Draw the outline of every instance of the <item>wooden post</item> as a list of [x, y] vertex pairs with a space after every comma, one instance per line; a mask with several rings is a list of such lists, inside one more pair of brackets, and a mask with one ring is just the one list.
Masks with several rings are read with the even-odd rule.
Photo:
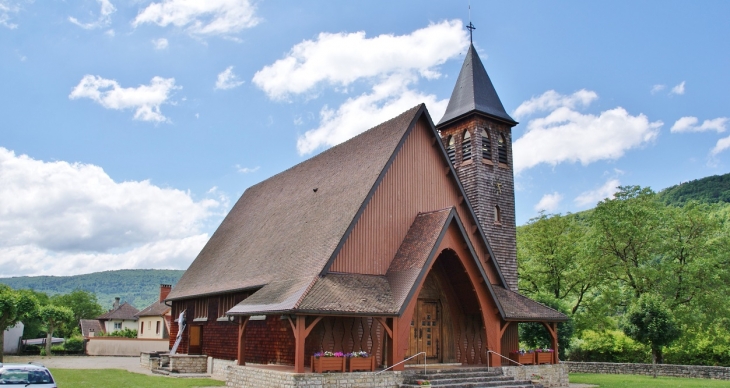
[[245, 328], [251, 316], [242, 316], [239, 321], [238, 342], [238, 350], [237, 354], [238, 360], [238, 365], [245, 365]]
[[553, 363], [556, 364], [559, 362], [558, 353], [558, 339], [557, 326], [557, 322], [556, 324], [555, 322], [550, 325], [553, 327], [552, 334], [552, 344], [554, 351], [553, 359]]

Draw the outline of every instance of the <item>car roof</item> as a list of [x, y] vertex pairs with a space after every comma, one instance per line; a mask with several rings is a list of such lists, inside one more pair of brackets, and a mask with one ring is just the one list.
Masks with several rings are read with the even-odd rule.
[[44, 366], [39, 364], [30, 364], [32, 363], [24, 364], [18, 364], [0, 363], [0, 370], [3, 369], [14, 369], [37, 370], [46, 370], [48, 369]]

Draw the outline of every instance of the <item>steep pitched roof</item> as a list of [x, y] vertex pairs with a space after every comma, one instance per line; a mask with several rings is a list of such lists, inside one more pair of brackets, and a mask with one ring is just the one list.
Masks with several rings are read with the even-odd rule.
[[156, 316], [160, 316], [164, 315], [171, 310], [171, 307], [166, 305], [163, 300], [159, 302], [155, 302], [148, 306], [137, 314], [137, 317]]
[[351, 226], [369, 194], [406, 133], [426, 108], [421, 104], [386, 122], [260, 183], [247, 189], [168, 296], [169, 300], [263, 287], [247, 299], [248, 303], [255, 303], [279, 309], [292, 308], [311, 285], [333, 255], [346, 232]]
[[470, 46], [461, 69], [446, 110], [438, 125], [443, 125], [469, 113], [477, 111], [512, 125], [518, 124], [506, 112], [486, 71], [473, 45]]
[[125, 302], [115, 309], [113, 309], [97, 318], [99, 320], [110, 320], [114, 319], [129, 320], [137, 320], [137, 315], [139, 311], [128, 303]]
[[104, 333], [104, 327], [99, 320], [95, 319], [80, 319], [81, 332], [84, 337], [88, 337], [90, 332], [92, 330], [96, 333]]

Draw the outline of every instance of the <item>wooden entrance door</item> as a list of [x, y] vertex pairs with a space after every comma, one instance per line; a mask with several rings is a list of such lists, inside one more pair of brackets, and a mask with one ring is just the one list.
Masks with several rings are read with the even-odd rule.
[[[441, 362], [441, 329], [442, 325], [439, 302], [436, 300], [418, 299], [416, 309], [411, 324], [409, 344], [409, 356], [414, 355], [421, 352], [425, 352], [429, 362]], [[423, 363], [423, 356], [414, 359], [412, 363]]]
[[189, 347], [188, 354], [197, 355], [202, 354], [202, 341], [203, 337], [202, 334], [203, 330], [203, 326], [197, 325], [191, 325], [189, 328]]

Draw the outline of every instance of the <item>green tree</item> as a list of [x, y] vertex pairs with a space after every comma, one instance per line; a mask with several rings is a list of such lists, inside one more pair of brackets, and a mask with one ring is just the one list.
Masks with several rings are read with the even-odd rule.
[[77, 289], [67, 294], [55, 295], [50, 299], [53, 305], [67, 307], [73, 311], [73, 318], [63, 326], [62, 330], [59, 331], [59, 335], [65, 337], [69, 337], [74, 328], [79, 325], [80, 319], [94, 319], [106, 312], [98, 302], [96, 295], [88, 291]]
[[3, 359], [2, 351], [4, 344], [4, 331], [25, 319], [38, 313], [38, 301], [27, 293], [20, 293], [15, 291], [4, 285], [0, 285], [0, 363]]
[[658, 247], [660, 243], [660, 230], [663, 221], [661, 214], [662, 205], [657, 201], [654, 192], [650, 189], [637, 186], [621, 186], [613, 198], [599, 202], [593, 212], [591, 219], [594, 233], [592, 241], [595, 245], [595, 250], [606, 269], [605, 276], [609, 277], [619, 285], [628, 287], [629, 300], [617, 301], [625, 304], [654, 289], [660, 276], [657, 259]]
[[47, 331], [46, 340], [46, 355], [51, 356], [52, 337], [55, 330], [64, 326], [63, 325], [72, 320], [73, 316], [73, 311], [67, 307], [56, 306], [52, 305], [49, 305], [40, 307], [39, 315], [44, 323], [46, 324]]
[[531, 219], [527, 225], [518, 228], [517, 235], [520, 290], [527, 295], [535, 297], [545, 294], [554, 299], [563, 300], [570, 303], [570, 313], [575, 313], [589, 294], [601, 281], [599, 263], [593, 260], [585, 243], [589, 228], [572, 215], [546, 215], [542, 213], [538, 217]]
[[[534, 348], [551, 348], [551, 337], [547, 329], [541, 323], [533, 322], [528, 323], [519, 323], [519, 338], [527, 347]], [[564, 359], [567, 351], [569, 351], [571, 340], [574, 330], [574, 324], [571, 317], [568, 321], [558, 323], [557, 329], [559, 358]], [[538, 301], [569, 316], [568, 308], [565, 302], [547, 297], [540, 297]]]
[[663, 347], [670, 344], [680, 337], [681, 333], [679, 327], [670, 312], [663, 304], [660, 296], [653, 294], [645, 293], [634, 303], [630, 307], [622, 324], [622, 328], [626, 335], [635, 340], [650, 347], [652, 354], [652, 360], [654, 377], [656, 378], [656, 365], [658, 358], [660, 361]]

